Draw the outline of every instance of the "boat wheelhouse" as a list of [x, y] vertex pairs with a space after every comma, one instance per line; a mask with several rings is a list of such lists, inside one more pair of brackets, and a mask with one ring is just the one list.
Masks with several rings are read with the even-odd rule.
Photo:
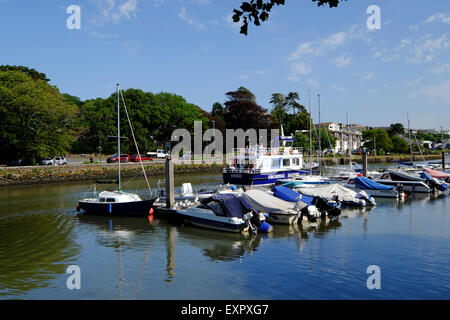
[[310, 174], [310, 169], [304, 167], [302, 148], [293, 147], [293, 137], [279, 137], [280, 146], [267, 148], [261, 145], [252, 146], [252, 147], [233, 149], [232, 164], [223, 169], [223, 177], [224, 183], [243, 185], [262, 185], [271, 184], [281, 179], [291, 179], [302, 174]]

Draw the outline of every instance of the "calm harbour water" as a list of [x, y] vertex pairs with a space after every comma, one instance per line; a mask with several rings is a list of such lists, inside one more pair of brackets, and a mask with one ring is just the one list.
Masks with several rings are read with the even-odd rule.
[[[11, 188], [0, 190], [0, 299], [433, 299], [450, 299], [450, 210], [449, 195], [416, 195], [402, 202], [391, 199], [377, 199], [378, 207], [363, 209], [343, 210], [342, 216], [332, 223], [309, 228], [275, 225], [273, 234], [243, 236], [172, 224], [164, 220], [154, 220], [152, 224], [147, 218], [117, 218], [89, 217], [75, 211], [76, 202], [91, 186], [87, 183], [71, 183]], [[181, 175], [176, 177], [176, 185], [189, 181], [194, 185], [210, 185], [221, 183], [221, 175]], [[68, 290], [66, 284], [69, 275], [65, 270], [71, 264], [81, 268], [81, 290]], [[378, 265], [381, 270], [381, 290], [369, 290], [366, 285], [369, 265]], [[144, 183], [132, 180], [128, 185], [130, 191], [143, 190]], [[152, 179], [151, 184], [154, 188], [158, 180]]]

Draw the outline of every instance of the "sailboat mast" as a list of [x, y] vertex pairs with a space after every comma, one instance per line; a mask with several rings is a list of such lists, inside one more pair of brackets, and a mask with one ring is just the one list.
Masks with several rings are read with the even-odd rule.
[[120, 112], [119, 93], [119, 84], [117, 84], [117, 122], [118, 142], [118, 191], [120, 191], [121, 185], [121, 158], [120, 139]]
[[411, 162], [413, 162], [412, 145], [411, 137], [410, 122], [409, 117], [409, 113], [407, 113], [408, 129], [408, 135], [410, 151]]
[[310, 175], [312, 175], [312, 165], [313, 161], [312, 150], [312, 133], [313, 127], [312, 129], [313, 124], [312, 117], [311, 108], [310, 95], [310, 91], [308, 88], [308, 102], [309, 106], [310, 122], [309, 138], [310, 148]]
[[318, 94], [318, 111], [319, 129], [319, 149], [319, 175], [323, 174], [322, 173], [322, 169], [321, 171], [322, 166], [321, 161], [322, 152], [321, 145], [321, 125], [320, 108], [320, 94]]

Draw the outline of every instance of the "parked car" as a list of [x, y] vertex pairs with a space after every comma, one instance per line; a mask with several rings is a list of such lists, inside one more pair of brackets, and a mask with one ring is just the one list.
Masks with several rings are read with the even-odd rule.
[[55, 165], [56, 163], [54, 158], [53, 157], [50, 157], [46, 158], [42, 160], [41, 160], [39, 164], [42, 165]]
[[22, 158], [20, 159], [12, 160], [7, 162], [7, 166], [22, 166], [26, 165], [25, 161], [26, 160]]
[[[153, 161], [153, 158], [147, 155], [141, 155], [140, 158], [143, 161]], [[135, 162], [139, 162], [140, 161], [139, 159], [139, 155], [135, 154], [136, 155], [131, 156], [131, 161]]]
[[61, 157], [56, 157], [55, 160], [55, 164], [60, 165], [66, 165], [68, 164], [66, 158], [63, 156], [59, 156]]
[[[107, 163], [113, 163], [118, 162], [119, 159], [118, 154], [116, 154], [108, 158], [107, 159]], [[130, 155], [126, 154], [121, 154], [120, 158], [120, 162], [126, 162], [130, 161]]]

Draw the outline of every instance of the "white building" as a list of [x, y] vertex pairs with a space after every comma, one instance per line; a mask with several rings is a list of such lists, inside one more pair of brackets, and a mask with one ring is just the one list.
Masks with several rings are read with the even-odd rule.
[[[347, 128], [347, 127], [341, 124], [334, 122], [328, 122], [324, 123], [321, 123], [320, 127], [328, 130], [336, 139], [336, 143], [333, 151], [336, 153], [341, 152], [347, 153], [360, 148], [362, 144], [362, 130], [363, 126], [357, 125], [352, 125]], [[319, 124], [316, 124], [315, 127], [318, 128]]]

